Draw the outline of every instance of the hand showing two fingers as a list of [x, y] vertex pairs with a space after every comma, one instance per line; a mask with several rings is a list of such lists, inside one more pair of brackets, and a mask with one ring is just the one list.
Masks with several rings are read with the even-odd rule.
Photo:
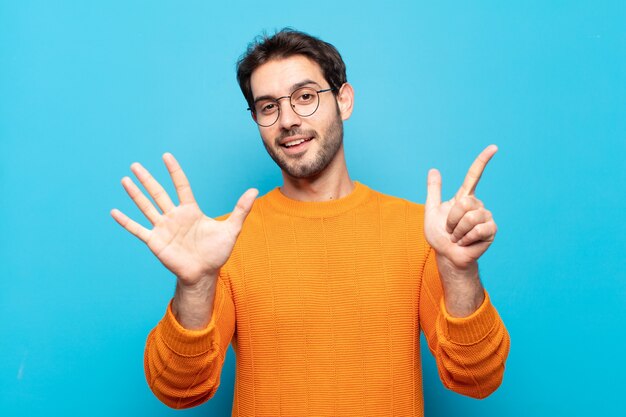
[[180, 202], [178, 206], [174, 204], [165, 190], [144, 167], [135, 162], [130, 168], [157, 206], [152, 203], [129, 177], [122, 178], [122, 184], [127, 193], [153, 226], [152, 230], [147, 229], [116, 209], [111, 211], [112, 217], [124, 228], [144, 242], [163, 264], [178, 277], [182, 284], [192, 285], [209, 276], [216, 276], [218, 271], [229, 258], [238, 235], [258, 193], [256, 189], [249, 189], [240, 198], [230, 217], [224, 221], [217, 221], [204, 215], [197, 204], [186, 176], [173, 155], [166, 153], [163, 159], [172, 179]]
[[445, 202], [441, 203], [441, 175], [435, 168], [428, 173], [428, 192], [425, 207], [425, 235], [428, 242], [435, 250], [437, 254], [446, 258], [459, 268], [464, 268], [475, 262], [487, 249], [496, 236], [497, 228], [490, 211], [486, 209], [481, 201], [475, 197], [475, 189], [486, 166], [497, 150], [496, 145], [490, 145], [479, 155], [470, 168], [463, 184], [453, 198]]

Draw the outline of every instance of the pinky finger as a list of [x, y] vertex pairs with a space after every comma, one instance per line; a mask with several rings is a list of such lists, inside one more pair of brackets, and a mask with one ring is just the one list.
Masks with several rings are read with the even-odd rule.
[[129, 232], [138, 238], [146, 244], [150, 235], [150, 231], [131, 219], [127, 216], [117, 209], [113, 209], [110, 213], [112, 217], [116, 220], [116, 222], [126, 229]]

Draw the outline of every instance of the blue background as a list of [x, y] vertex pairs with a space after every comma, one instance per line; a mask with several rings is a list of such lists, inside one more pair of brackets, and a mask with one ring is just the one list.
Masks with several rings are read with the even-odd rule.
[[346, 126], [347, 161], [353, 178], [383, 192], [423, 203], [427, 170], [434, 166], [442, 171], [445, 197], [453, 196], [473, 158], [490, 142], [501, 148], [489, 166], [476, 193], [494, 213], [500, 229], [495, 243], [480, 262], [483, 279], [513, 338], [503, 386], [492, 397], [480, 402], [444, 390], [430, 354], [424, 356], [426, 415], [502, 416], [621, 415], [626, 369], [626, 253], [626, 168], [626, 1], [337, 2], [330, 0], [303, 2], [7, 1], [0, 3], [0, 400], [2, 416], [65, 415], [228, 416], [232, 399], [234, 356], [230, 351], [218, 396], [198, 409], [176, 412], [162, 405], [150, 392], [143, 377], [143, 351], [146, 335], [161, 317], [174, 288], [174, 279], [139, 241], [129, 235], [109, 217], [113, 206], [146, 223], [118, 183], [133, 161], [140, 161], [172, 190], [160, 155], [171, 150], [184, 166], [203, 210], [211, 216], [229, 212], [243, 190], [255, 186], [264, 193], [281, 183], [280, 173], [266, 154], [235, 80], [235, 63], [249, 41], [263, 31], [290, 25], [333, 43], [343, 54], [356, 95], [355, 113]]

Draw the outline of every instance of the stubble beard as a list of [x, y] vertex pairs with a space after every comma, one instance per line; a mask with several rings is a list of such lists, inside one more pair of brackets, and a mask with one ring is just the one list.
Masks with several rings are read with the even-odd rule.
[[[280, 168], [284, 172], [294, 178], [302, 179], [315, 177], [327, 168], [341, 147], [343, 142], [343, 123], [339, 114], [337, 115], [323, 133], [325, 134], [320, 138], [315, 130], [305, 130], [297, 128], [282, 132], [280, 136], [275, 139], [273, 146], [268, 145], [264, 140], [263, 143], [269, 155]], [[280, 141], [285, 137], [296, 135], [301, 135], [313, 138], [314, 141], [320, 141], [317, 153], [310, 161], [302, 161], [307, 155], [307, 153], [297, 156], [287, 157], [281, 154], [281, 148]]]

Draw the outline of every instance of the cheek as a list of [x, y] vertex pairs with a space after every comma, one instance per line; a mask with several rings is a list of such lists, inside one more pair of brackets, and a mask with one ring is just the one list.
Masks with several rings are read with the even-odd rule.
[[322, 122], [325, 126], [329, 126], [333, 124], [337, 119], [343, 120], [342, 115], [338, 106], [336, 102], [332, 103], [329, 103], [320, 113], [320, 109], [318, 109], [319, 115], [320, 120], [324, 120]]
[[272, 129], [268, 128], [261, 128], [260, 130], [259, 128], [259, 133], [263, 142], [266, 144], [273, 145], [275, 141], [274, 138], [276, 137], [275, 134]]

